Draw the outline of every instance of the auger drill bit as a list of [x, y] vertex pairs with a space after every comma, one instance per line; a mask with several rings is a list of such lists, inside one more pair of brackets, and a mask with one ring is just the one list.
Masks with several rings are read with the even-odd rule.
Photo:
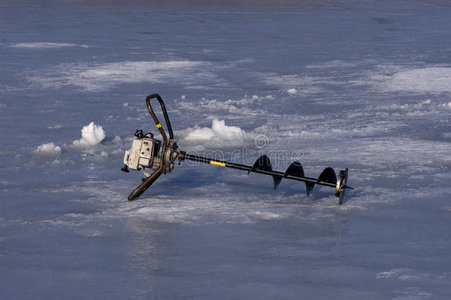
[[269, 158], [265, 155], [261, 156], [254, 164], [252, 167], [245, 165], [207, 158], [195, 155], [187, 154], [181, 150], [179, 158], [181, 160], [185, 159], [209, 164], [217, 166], [225, 167], [247, 171], [248, 175], [251, 172], [272, 176], [274, 184], [274, 188], [276, 190], [283, 178], [300, 181], [306, 184], [307, 197], [311, 194], [315, 185], [321, 185], [335, 188], [335, 196], [339, 197], [339, 204], [343, 204], [344, 193], [347, 188], [354, 189], [351, 187], [346, 185], [348, 169], [342, 170], [340, 171], [338, 179], [333, 169], [329, 167], [325, 169], [317, 179], [304, 176], [303, 168], [300, 162], [296, 161], [291, 164], [284, 173], [277, 171], [273, 171], [271, 165]]
[[[283, 178], [300, 181], [305, 183], [307, 196], [311, 194], [315, 185], [321, 185], [335, 188], [335, 196], [339, 198], [339, 205], [343, 204], [344, 197], [346, 189], [353, 189], [347, 185], [348, 169], [341, 170], [337, 177], [335, 172], [331, 167], [325, 168], [317, 179], [304, 176], [304, 170], [301, 163], [296, 161], [291, 164], [284, 173], [272, 170], [270, 159], [265, 155], [260, 156], [251, 167], [250, 166], [189, 154], [183, 151], [177, 151], [178, 147], [173, 135], [171, 124], [162, 98], [157, 94], [151, 94], [146, 99], [146, 103], [148, 110], [158, 129], [163, 139], [163, 143], [155, 139], [151, 133], [144, 135], [140, 129], [136, 131], [140, 134], [135, 134], [136, 139], [134, 140], [131, 148], [125, 152], [124, 161], [124, 167], [122, 171], [127, 172], [131, 169], [138, 170], [142, 170], [146, 177], [140, 185], [129, 195], [128, 200], [131, 201], [137, 198], [143, 193], [163, 174], [170, 173], [174, 167], [174, 162], [178, 159], [179, 161], [188, 160], [205, 163], [212, 165], [230, 168], [256, 173], [272, 176], [275, 190], [280, 184]], [[151, 100], [156, 98], [160, 104], [169, 134], [169, 140], [151, 105]], [[154, 170], [152, 174], [145, 172], [146, 168]], [[161, 154], [159, 151], [162, 144]]]

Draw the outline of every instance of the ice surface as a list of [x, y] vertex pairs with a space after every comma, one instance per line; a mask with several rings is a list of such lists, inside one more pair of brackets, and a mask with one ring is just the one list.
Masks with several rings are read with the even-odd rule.
[[[331, 299], [448, 299], [451, 292], [450, 234], [451, 216], [449, 177], [451, 168], [450, 87], [451, 70], [449, 28], [451, 6], [445, 1], [257, 1], [179, 1], [175, 4], [157, 1], [52, 1], [0, 1], [0, 162], [0, 299]], [[124, 151], [129, 149], [136, 128], [158, 133], [144, 103], [146, 96], [157, 92], [164, 98], [180, 150], [251, 165], [261, 155], [269, 155], [274, 169], [283, 172], [295, 160], [302, 162], [306, 176], [316, 178], [325, 167], [349, 168], [349, 184], [356, 189], [347, 191], [344, 205], [339, 206], [331, 188], [316, 186], [311, 197], [306, 197], [305, 184], [284, 178], [276, 191], [271, 177], [187, 161], [175, 166], [173, 173], [162, 176], [137, 201], [129, 202], [125, 197], [142, 181], [140, 172], [121, 173]], [[165, 129], [157, 102], [155, 109]]]

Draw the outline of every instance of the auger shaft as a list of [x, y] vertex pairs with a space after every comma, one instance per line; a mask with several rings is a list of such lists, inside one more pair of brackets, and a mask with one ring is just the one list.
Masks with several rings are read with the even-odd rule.
[[315, 184], [332, 187], [336, 188], [336, 183], [332, 183], [323, 181], [319, 181], [315, 178], [289, 175], [282, 172], [269, 170], [260, 169], [256, 169], [250, 166], [228, 162], [225, 161], [212, 159], [195, 155], [187, 154], [181, 151], [180, 159], [182, 160], [184, 159], [213, 165], [230, 168], [237, 169], [245, 171], [258, 173], [271, 176], [289, 179]]

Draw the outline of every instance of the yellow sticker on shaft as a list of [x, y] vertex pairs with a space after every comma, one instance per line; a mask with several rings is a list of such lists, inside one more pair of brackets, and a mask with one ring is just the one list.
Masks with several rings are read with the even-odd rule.
[[157, 124], [156, 125], [157, 128], [161, 128], [163, 126], [159, 123]]
[[210, 164], [214, 165], [219, 166], [225, 167], [226, 165], [226, 163], [214, 161], [212, 160], [210, 160]]

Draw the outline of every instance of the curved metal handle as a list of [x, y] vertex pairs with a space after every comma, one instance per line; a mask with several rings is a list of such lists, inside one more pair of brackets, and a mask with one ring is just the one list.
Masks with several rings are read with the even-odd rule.
[[165, 167], [165, 161], [163, 157], [169, 144], [167, 138], [166, 134], [154, 111], [150, 102], [151, 99], [155, 98], [159, 101], [165, 120], [169, 134], [170, 139], [173, 140], [173, 133], [170, 121], [163, 101], [161, 97], [157, 94], [153, 94], [146, 97], [146, 104], [149, 112], [163, 138], [163, 145], [162, 150], [161, 161], [157, 169], [147, 178], [129, 195], [128, 200], [131, 201], [135, 199], [141, 195], [145, 191], [163, 174]]
[[128, 200], [131, 201], [135, 200], [137, 198], [149, 188], [160, 176], [163, 173], [162, 168], [159, 168], [141, 183], [128, 197]]
[[156, 98], [158, 101], [161, 107], [166, 124], [169, 134], [169, 138], [173, 140], [173, 132], [171, 124], [163, 100], [160, 96], [159, 94], [153, 94], [146, 97], [146, 104], [149, 112], [156, 125], [156, 126], [159, 130], [164, 140], [165, 144], [167, 144], [167, 138], [162, 126], [153, 110], [152, 106], [151, 105], [150, 100]]

